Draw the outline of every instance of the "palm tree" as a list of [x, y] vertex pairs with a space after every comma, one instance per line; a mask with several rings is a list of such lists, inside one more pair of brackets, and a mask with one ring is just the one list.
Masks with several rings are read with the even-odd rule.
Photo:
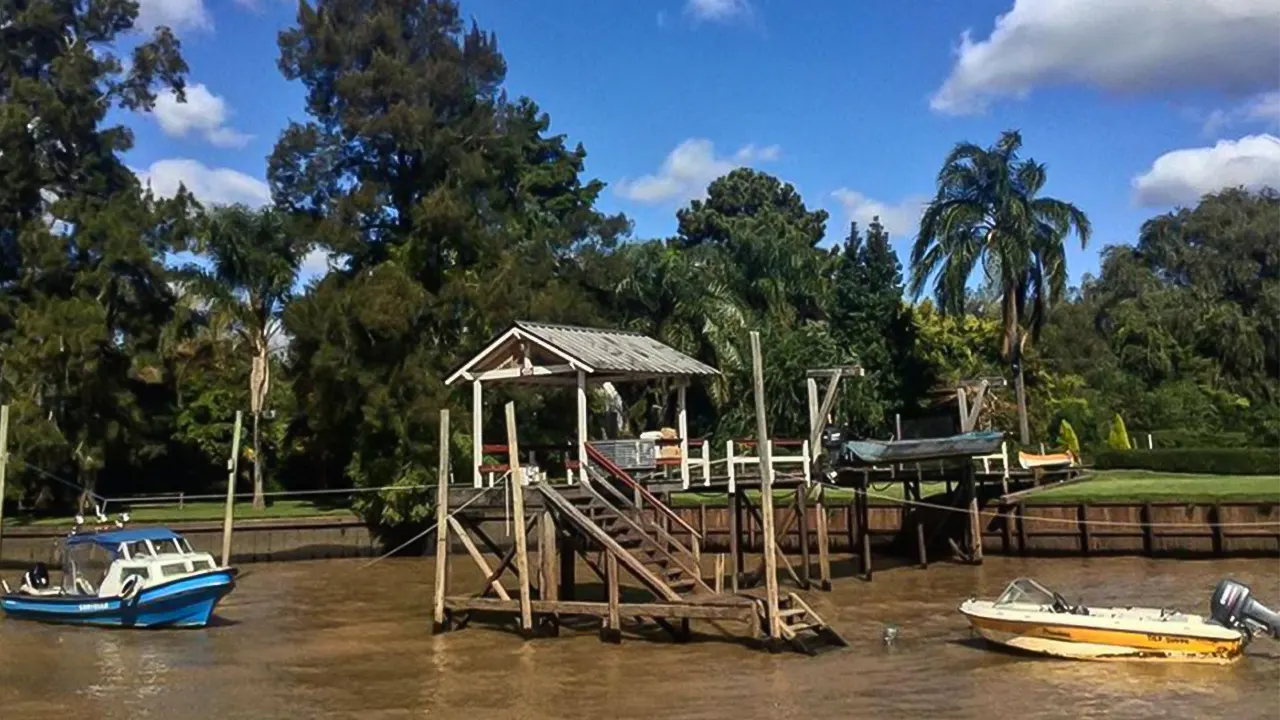
[[253, 210], [242, 205], [217, 207], [208, 214], [198, 239], [197, 250], [210, 260], [210, 269], [193, 269], [194, 290], [209, 302], [211, 312], [224, 314], [230, 318], [236, 333], [253, 358], [250, 385], [250, 407], [252, 418], [254, 490], [253, 505], [257, 508], [265, 507], [260, 429], [260, 421], [270, 383], [269, 359], [273, 344], [280, 331], [279, 315], [292, 295], [301, 262], [309, 247], [290, 232], [285, 216], [273, 209]]
[[963, 314], [967, 282], [980, 264], [988, 281], [1000, 288], [1003, 326], [1002, 356], [1010, 362], [1015, 379], [1022, 444], [1030, 443], [1021, 357], [1027, 336], [1038, 337], [1049, 309], [1065, 295], [1067, 280], [1064, 243], [1073, 230], [1085, 247], [1091, 234], [1090, 221], [1074, 204], [1038, 195], [1046, 182], [1046, 166], [1031, 159], [1019, 159], [1022, 138], [1018, 131], [1005, 131], [995, 145], [985, 149], [971, 143], [958, 143], [946, 158], [937, 180], [937, 193], [924, 212], [911, 257], [910, 292], [918, 299], [932, 277], [933, 293], [942, 312]]

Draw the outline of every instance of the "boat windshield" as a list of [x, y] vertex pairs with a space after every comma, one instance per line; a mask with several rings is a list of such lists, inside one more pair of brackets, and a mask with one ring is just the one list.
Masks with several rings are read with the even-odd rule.
[[995, 602], [996, 605], [1019, 604], [1026, 605], [1053, 606], [1057, 600], [1057, 594], [1030, 578], [1018, 578], [1009, 584]]
[[63, 590], [68, 593], [94, 595], [106, 575], [112, 560], [110, 551], [94, 543], [84, 543], [68, 547], [64, 557]]
[[184, 550], [180, 544], [178, 539], [166, 539], [162, 540], [156, 540], [152, 542], [157, 555], [179, 554], [183, 554]]

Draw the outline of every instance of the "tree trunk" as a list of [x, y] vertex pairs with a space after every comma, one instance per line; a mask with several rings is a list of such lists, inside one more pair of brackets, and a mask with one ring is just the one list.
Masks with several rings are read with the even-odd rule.
[[265, 503], [260, 444], [260, 411], [253, 414], [253, 462], [254, 484], [253, 506], [256, 510], [265, 508]]
[[1022, 360], [1022, 347], [1020, 331], [1015, 331], [1015, 340], [1012, 350], [1012, 362], [1019, 421], [1020, 439], [1021, 444], [1025, 446], [1031, 444], [1031, 439], [1029, 427]]

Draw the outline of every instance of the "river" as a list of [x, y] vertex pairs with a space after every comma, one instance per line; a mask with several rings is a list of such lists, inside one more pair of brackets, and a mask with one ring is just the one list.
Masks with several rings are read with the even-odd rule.
[[[220, 608], [218, 626], [180, 631], [97, 630], [0, 620], [0, 714], [5, 718], [254, 718], [522, 718], [551, 720], [645, 718], [1063, 718], [1280, 718], [1280, 642], [1256, 639], [1243, 660], [1231, 666], [1053, 661], [992, 652], [973, 640], [955, 606], [969, 595], [995, 596], [1012, 578], [1025, 574], [1088, 604], [1155, 604], [1204, 613], [1216, 580], [1229, 575], [1248, 584], [1265, 604], [1280, 605], [1280, 564], [1273, 560], [1180, 561], [1133, 558], [1041, 559], [988, 557], [983, 567], [937, 564], [926, 570], [900, 568], [876, 573], [873, 583], [839, 578], [832, 593], [809, 593], [816, 607], [851, 643], [853, 648], [812, 658], [752, 650], [731, 642], [702, 638], [686, 645], [626, 638], [621, 646], [602, 644], [590, 629], [526, 643], [510, 633], [476, 626], [435, 638], [430, 632], [431, 560], [394, 559], [363, 570], [359, 559], [253, 565]], [[886, 648], [881, 635], [887, 623], [901, 628], [896, 644]], [[453, 563], [460, 588], [470, 575], [464, 556]]]

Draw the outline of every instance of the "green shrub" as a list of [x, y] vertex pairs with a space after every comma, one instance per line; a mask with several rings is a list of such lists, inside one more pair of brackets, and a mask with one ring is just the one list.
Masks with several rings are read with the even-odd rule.
[[1280, 473], [1280, 450], [1269, 448], [1159, 448], [1152, 450], [1106, 450], [1098, 453], [1093, 464], [1099, 469], [1137, 469], [1176, 473], [1221, 474], [1236, 475], [1267, 475]]
[[[1263, 443], [1251, 441], [1249, 435], [1243, 432], [1220, 432], [1189, 430], [1157, 430], [1152, 432], [1154, 444], [1161, 448], [1242, 448]], [[1145, 445], [1145, 440], [1139, 444]]]
[[1081, 453], [1080, 443], [1078, 438], [1071, 423], [1064, 419], [1059, 426], [1058, 443], [1064, 447], [1078, 459]]
[[1108, 437], [1108, 447], [1113, 450], [1130, 450], [1132, 447], [1124, 422], [1118, 412], [1113, 417]]

